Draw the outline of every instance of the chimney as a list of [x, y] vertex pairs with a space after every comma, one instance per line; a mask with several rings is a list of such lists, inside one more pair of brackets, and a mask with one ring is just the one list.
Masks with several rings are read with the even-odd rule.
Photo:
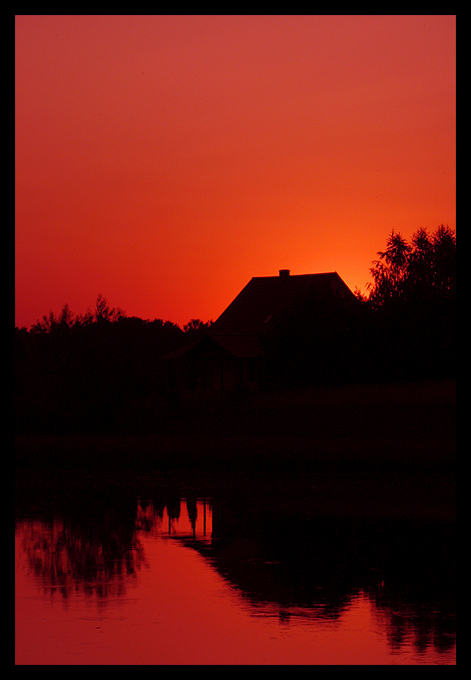
[[286, 278], [290, 276], [290, 270], [288, 269], [280, 269], [279, 272], [279, 276], [282, 278]]

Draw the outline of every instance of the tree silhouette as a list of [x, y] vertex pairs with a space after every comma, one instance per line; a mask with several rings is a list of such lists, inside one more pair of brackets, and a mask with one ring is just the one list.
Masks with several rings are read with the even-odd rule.
[[369, 298], [370, 303], [374, 306], [382, 306], [392, 300], [402, 298], [404, 291], [404, 285], [407, 278], [408, 260], [411, 250], [410, 246], [401, 235], [393, 230], [387, 240], [387, 247], [385, 251], [378, 253], [380, 259], [374, 261], [370, 271], [373, 281]]
[[187, 337], [192, 341], [197, 339], [206, 333], [211, 327], [213, 321], [204, 322], [199, 319], [190, 319], [190, 321], [183, 326], [183, 330]]
[[51, 312], [28, 329], [15, 329], [15, 408], [17, 432], [65, 433], [81, 431], [112, 430], [125, 427], [155, 427], [159, 420], [159, 403], [150, 404], [149, 397], [153, 376], [159, 356], [185, 343], [185, 334], [178, 325], [161, 319], [147, 320], [127, 316], [120, 308], [110, 306], [105, 297], [99, 294], [93, 310], [89, 308], [84, 315], [74, 315], [67, 303], [59, 314]]
[[371, 329], [376, 341], [376, 365], [381, 365], [384, 375], [397, 378], [450, 377], [455, 374], [454, 353], [455, 338], [456, 272], [456, 235], [448, 226], [440, 225], [432, 235], [424, 228], [418, 229], [413, 235], [409, 244], [399, 232], [392, 231], [387, 240], [386, 248], [372, 264], [371, 272], [373, 280], [369, 287], [370, 292], [366, 302], [368, 309], [373, 313]]
[[424, 227], [419, 229], [413, 234], [410, 245], [401, 234], [393, 230], [388, 237], [386, 250], [378, 252], [379, 259], [374, 261], [370, 270], [373, 280], [369, 286], [370, 292], [368, 300], [372, 307], [381, 307], [388, 304], [428, 298], [433, 300], [447, 298], [451, 301], [455, 293], [456, 279], [456, 236], [448, 226], [441, 225], [431, 236]]
[[[300, 302], [289, 313], [272, 325], [263, 341], [266, 368], [261, 377], [267, 387], [286, 387], [391, 381], [455, 377], [456, 253], [456, 235], [449, 227], [441, 225], [432, 234], [423, 228], [416, 230], [409, 243], [398, 231], [392, 231], [371, 267], [372, 280], [367, 295], [356, 293], [356, 304], [349, 304], [328, 291]], [[67, 303], [57, 315], [50, 311], [28, 329], [15, 329], [15, 408], [17, 432], [67, 432], [145, 428], [155, 429], [164, 417], [168, 385], [158, 357], [204, 337], [212, 323], [193, 318], [182, 328], [171, 322], [156, 318], [152, 321], [127, 316], [122, 309], [110, 306], [104, 295], [98, 294], [93, 312], [89, 308], [84, 315], [74, 315]]]
[[106, 322], [111, 323], [116, 322], [125, 317], [125, 312], [119, 308], [111, 308], [106, 300], [101, 293], [97, 297], [94, 318], [95, 322], [100, 323]]
[[455, 376], [454, 346], [455, 342], [456, 234], [448, 227], [441, 224], [432, 234], [422, 228], [416, 231], [409, 242], [395, 229], [387, 237], [385, 250], [379, 252], [371, 267], [372, 282], [366, 295], [356, 292], [357, 305], [347, 305], [325, 291], [317, 298], [304, 300], [277, 323], [264, 341], [269, 379], [278, 385], [289, 386], [408, 380], [449, 377]]

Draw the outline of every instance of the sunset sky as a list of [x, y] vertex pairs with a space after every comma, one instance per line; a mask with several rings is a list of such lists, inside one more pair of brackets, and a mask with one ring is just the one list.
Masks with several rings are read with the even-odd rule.
[[94, 307], [98, 293], [131, 316], [166, 319], [182, 325], [192, 318], [214, 321], [252, 276], [276, 275], [282, 267], [296, 274], [336, 271], [352, 289], [366, 289], [371, 262], [393, 228], [408, 238], [421, 226], [433, 231], [442, 222], [455, 229], [456, 15], [16, 15], [16, 142], [16, 210], [15, 251], [16, 325], [28, 327], [50, 311], [58, 313], [66, 302], [76, 315]]

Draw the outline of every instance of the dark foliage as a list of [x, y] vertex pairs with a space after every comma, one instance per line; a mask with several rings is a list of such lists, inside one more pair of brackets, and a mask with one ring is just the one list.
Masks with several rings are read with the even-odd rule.
[[442, 225], [431, 235], [424, 229], [418, 229], [409, 244], [399, 233], [393, 231], [388, 237], [386, 251], [378, 253], [379, 259], [373, 262], [371, 272], [373, 281], [366, 297], [357, 293], [357, 304], [353, 305], [331, 293], [306, 300], [280, 322], [265, 344], [268, 359], [267, 368], [268, 378], [283, 386], [330, 385], [358, 382], [376, 382], [456, 377], [455, 352], [456, 272], [456, 237], [450, 229]]
[[[29, 329], [15, 329], [15, 397], [16, 429], [18, 433], [50, 433], [89, 432], [138, 426], [146, 416], [146, 406], [150, 389], [151, 377], [157, 368], [159, 356], [188, 342], [187, 333], [174, 323], [160, 319], [148, 320], [126, 316], [122, 310], [110, 307], [104, 297], [99, 294], [94, 312], [88, 311], [84, 316], [74, 316], [66, 304], [58, 316], [51, 313]], [[190, 327], [192, 338], [204, 324], [193, 320]]]
[[[456, 242], [454, 232], [442, 225], [431, 235], [419, 228], [409, 244], [399, 233], [393, 231], [388, 238], [386, 249], [372, 265], [372, 282], [368, 295], [348, 300], [327, 291], [303, 301], [275, 325], [264, 340], [265, 359], [263, 384], [268, 387], [283, 388], [450, 378], [455, 378]], [[51, 312], [29, 329], [15, 329], [15, 409], [17, 433], [59, 433], [158, 429], [170, 404], [169, 387], [160, 376], [159, 357], [205, 335], [212, 324], [192, 319], [182, 329], [174, 323], [160, 319], [148, 320], [127, 316], [123, 310], [110, 307], [103, 296], [99, 294], [94, 310], [75, 317], [66, 304], [58, 316]]]
[[374, 262], [371, 271], [373, 279], [367, 304], [374, 321], [374, 330], [379, 343], [376, 351], [379, 355], [375, 363], [381, 362], [387, 375], [396, 375], [400, 378], [456, 377], [455, 351], [456, 335], [456, 236], [449, 228], [442, 225], [431, 235], [424, 229], [419, 229], [413, 236], [410, 244], [398, 233], [393, 231], [388, 238], [386, 251], [378, 253], [380, 259]]

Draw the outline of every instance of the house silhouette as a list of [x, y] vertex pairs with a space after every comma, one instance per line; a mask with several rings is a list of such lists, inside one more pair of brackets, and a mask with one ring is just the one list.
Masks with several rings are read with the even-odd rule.
[[338, 301], [354, 304], [358, 303], [356, 297], [336, 272], [296, 275], [292, 275], [288, 269], [280, 269], [278, 276], [253, 277], [212, 325], [206, 336], [191, 344], [167, 354], [165, 358], [171, 365], [173, 378], [182, 389], [191, 391], [218, 392], [232, 391], [238, 386], [255, 389], [260, 381], [261, 369], [265, 355], [264, 341], [277, 324], [291, 312], [302, 305], [312, 314], [316, 313], [316, 303], [328, 301], [331, 305]]

